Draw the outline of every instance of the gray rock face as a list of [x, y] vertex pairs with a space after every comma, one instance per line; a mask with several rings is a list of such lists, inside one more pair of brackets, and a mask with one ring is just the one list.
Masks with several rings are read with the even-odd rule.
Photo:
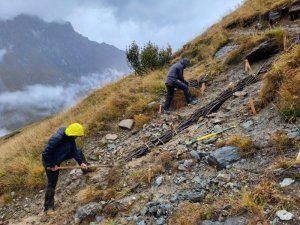
[[126, 120], [122, 120], [119, 124], [119, 127], [126, 129], [132, 129], [134, 122], [134, 120], [132, 119], [124, 119]]
[[75, 223], [79, 223], [84, 219], [89, 216], [95, 216], [98, 212], [102, 210], [102, 204], [97, 203], [93, 202], [92, 202], [77, 209], [75, 216]]
[[208, 156], [208, 161], [209, 165], [214, 166], [216, 166], [218, 170], [220, 170], [224, 169], [229, 165], [237, 161], [241, 158], [238, 152], [238, 148], [233, 146], [227, 146], [220, 148], [211, 153], [209, 157]]
[[221, 58], [231, 51], [238, 47], [238, 46], [232, 43], [231, 43], [229, 44], [228, 44], [219, 49], [215, 54], [214, 57], [218, 59]]

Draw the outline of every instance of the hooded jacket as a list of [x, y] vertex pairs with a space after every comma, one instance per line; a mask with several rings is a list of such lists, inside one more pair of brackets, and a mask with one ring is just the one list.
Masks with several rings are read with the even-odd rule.
[[58, 130], [49, 140], [42, 155], [42, 160], [44, 167], [54, 167], [55, 165], [59, 165], [64, 161], [68, 159], [74, 158], [80, 166], [80, 164], [83, 163], [83, 160], [79, 150], [77, 149], [74, 137], [67, 136], [65, 133], [66, 128], [64, 126], [63, 128], [59, 128]]
[[188, 66], [189, 60], [187, 58], [183, 58], [178, 62], [172, 65], [169, 70], [165, 82], [167, 84], [172, 85], [173, 81], [180, 80], [181, 82], [185, 82], [183, 75], [183, 73], [184, 69]]

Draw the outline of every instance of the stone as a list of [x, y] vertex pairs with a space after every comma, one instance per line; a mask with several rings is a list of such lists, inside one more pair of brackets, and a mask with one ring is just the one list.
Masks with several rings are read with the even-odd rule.
[[112, 143], [107, 145], [108, 150], [112, 150], [116, 149], [116, 145]]
[[183, 182], [187, 180], [187, 178], [186, 177], [180, 176], [177, 182], [177, 184], [181, 184]]
[[286, 187], [290, 185], [296, 181], [290, 178], [283, 178], [285, 179], [281, 182], [280, 183], [281, 188], [282, 187]]
[[217, 124], [217, 125], [214, 126], [213, 129], [214, 132], [218, 132], [222, 130], [222, 127], [221, 126]]
[[117, 139], [118, 137], [118, 135], [114, 134], [108, 134], [104, 137], [108, 140], [109, 140], [113, 141]]
[[225, 182], [230, 182], [231, 178], [232, 177], [228, 174], [223, 173], [219, 173], [216, 178], [217, 178], [217, 180]]
[[292, 219], [293, 218], [293, 214], [289, 212], [288, 212], [285, 210], [280, 210], [276, 212], [276, 217], [277, 215], [280, 219], [281, 220], [288, 221]]
[[244, 97], [248, 95], [247, 92], [243, 91], [238, 91], [234, 93], [233, 92], [233, 96], [238, 97]]
[[146, 225], [146, 223], [143, 219], [141, 222], [140, 220], [137, 224], [136, 222], [136, 225]]
[[184, 199], [187, 200], [191, 201], [192, 202], [200, 202], [205, 196], [205, 192], [203, 191], [200, 192], [196, 191], [191, 191], [193, 192], [189, 192], [184, 195]]
[[156, 220], [157, 225], [164, 225], [165, 223], [165, 219], [162, 217], [160, 217], [160, 218]]
[[186, 168], [188, 168], [192, 166], [193, 165], [193, 161], [191, 160], [185, 160], [183, 164]]
[[97, 202], [93, 202], [78, 208], [75, 214], [75, 223], [79, 223], [84, 219], [87, 217], [91, 216], [95, 216], [98, 212], [102, 210], [102, 204], [96, 203]]
[[134, 124], [134, 120], [132, 119], [124, 119], [126, 120], [122, 120], [119, 124], [119, 127], [126, 129], [130, 129], [128, 130], [132, 129], [132, 128]]
[[155, 185], [158, 187], [162, 184], [163, 180], [163, 176], [161, 175], [162, 176], [158, 176], [155, 181]]
[[130, 196], [128, 196], [126, 197], [121, 199], [117, 201], [116, 200], [117, 206], [117, 208], [121, 211], [123, 211], [127, 209], [135, 202], [136, 198], [137, 197], [132, 196], [134, 197]]
[[198, 152], [194, 150], [193, 149], [190, 153], [190, 155], [194, 157], [197, 161], [200, 161], [201, 160], [200, 156]]
[[157, 104], [158, 103], [154, 101], [152, 103], [151, 101], [148, 105], [150, 108], [151, 106], [151, 108], [156, 106]]
[[223, 122], [224, 121], [219, 118], [214, 118], [216, 119], [213, 119], [210, 121], [214, 124], [219, 124]]
[[197, 176], [193, 178], [193, 181], [196, 183], [200, 184], [201, 182], [201, 178], [198, 176]]
[[231, 164], [238, 161], [241, 158], [238, 151], [238, 148], [233, 146], [226, 146], [216, 150], [209, 155], [207, 159], [209, 165], [214, 166], [216, 166], [217, 169], [220, 170], [224, 169]]
[[255, 123], [251, 120], [249, 120], [241, 124], [241, 128], [242, 126], [243, 128], [249, 130], [247, 129], [251, 129], [249, 128]]
[[237, 216], [239, 217], [235, 217], [227, 218], [224, 222], [220, 222], [216, 221], [217, 222], [206, 220], [202, 221], [201, 225], [247, 225], [249, 221], [245, 218], [241, 216]]
[[169, 128], [169, 126], [165, 124], [163, 124], [162, 127], [163, 130], [168, 130]]
[[72, 180], [76, 179], [81, 176], [82, 176], [82, 170], [80, 169], [72, 169], [69, 174], [71, 176]]
[[186, 171], [187, 170], [185, 166], [182, 164], [181, 164], [178, 166], [178, 170], [181, 171]]
[[99, 223], [105, 218], [102, 216], [96, 216], [95, 219], [96, 222]]

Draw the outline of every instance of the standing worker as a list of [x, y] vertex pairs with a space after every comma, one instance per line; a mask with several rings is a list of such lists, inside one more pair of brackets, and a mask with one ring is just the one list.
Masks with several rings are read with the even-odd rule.
[[174, 90], [175, 88], [183, 90], [187, 104], [193, 104], [193, 105], [197, 104], [197, 100], [193, 100], [193, 99], [189, 90], [187, 81], [185, 81], [183, 74], [185, 68], [189, 65], [189, 61], [187, 58], [183, 58], [178, 62], [172, 65], [169, 70], [167, 77], [166, 76], [165, 84], [167, 88], [167, 94], [165, 103], [164, 108], [165, 113], [170, 113], [169, 109], [174, 95]]
[[69, 159], [74, 158], [81, 167], [84, 173], [89, 172], [88, 169], [86, 160], [81, 150], [77, 149], [75, 139], [84, 135], [84, 130], [82, 125], [78, 123], [71, 123], [66, 129], [65, 127], [59, 128], [57, 132], [50, 138], [42, 155], [42, 163], [45, 168], [48, 180], [48, 183], [45, 194], [44, 210], [45, 214], [53, 214], [54, 210], [54, 198], [56, 185], [58, 180], [59, 172], [59, 167], [62, 162]]

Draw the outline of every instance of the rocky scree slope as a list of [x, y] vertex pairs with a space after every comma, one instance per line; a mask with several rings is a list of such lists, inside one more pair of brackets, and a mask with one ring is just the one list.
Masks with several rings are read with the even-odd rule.
[[[114, 135], [92, 138], [88, 141], [86, 151], [90, 161], [97, 163], [115, 163], [114, 169], [100, 168], [84, 176], [80, 170], [62, 171], [56, 195], [57, 213], [52, 217], [45, 217], [42, 212], [44, 190], [31, 197], [19, 197], [12, 193], [13, 201], [0, 209], [0, 215], [4, 224], [133, 224], [141, 225], [150, 224], [202, 224], [206, 225], [235, 224], [300, 224], [299, 206], [300, 202], [299, 164], [293, 163], [299, 149], [296, 144], [300, 141], [299, 121], [288, 122], [275, 105], [271, 103], [264, 107], [257, 106], [257, 115], [252, 115], [248, 101], [250, 96], [256, 101], [259, 97], [263, 82], [261, 80], [244, 88], [225, 101], [217, 111], [207, 116], [175, 136], [169, 142], [151, 149], [149, 154], [128, 162], [122, 161], [129, 151], [140, 146], [152, 137], [158, 137], [170, 129], [171, 122], [175, 127], [185, 119], [192, 115], [194, 111], [215, 99], [231, 81], [235, 84], [250, 74], [244, 72], [244, 64], [230, 67], [230, 69], [211, 81], [204, 96], [200, 97], [198, 105], [185, 107], [169, 115], [161, 114], [139, 130], [122, 130]], [[237, 127], [222, 134], [191, 145], [189, 142], [192, 138], [229, 127], [235, 125]], [[280, 52], [252, 64], [252, 68], [255, 72], [267, 61], [272, 62]], [[216, 166], [220, 164], [224, 167], [220, 170]], [[254, 31], [249, 28], [245, 33]]]

